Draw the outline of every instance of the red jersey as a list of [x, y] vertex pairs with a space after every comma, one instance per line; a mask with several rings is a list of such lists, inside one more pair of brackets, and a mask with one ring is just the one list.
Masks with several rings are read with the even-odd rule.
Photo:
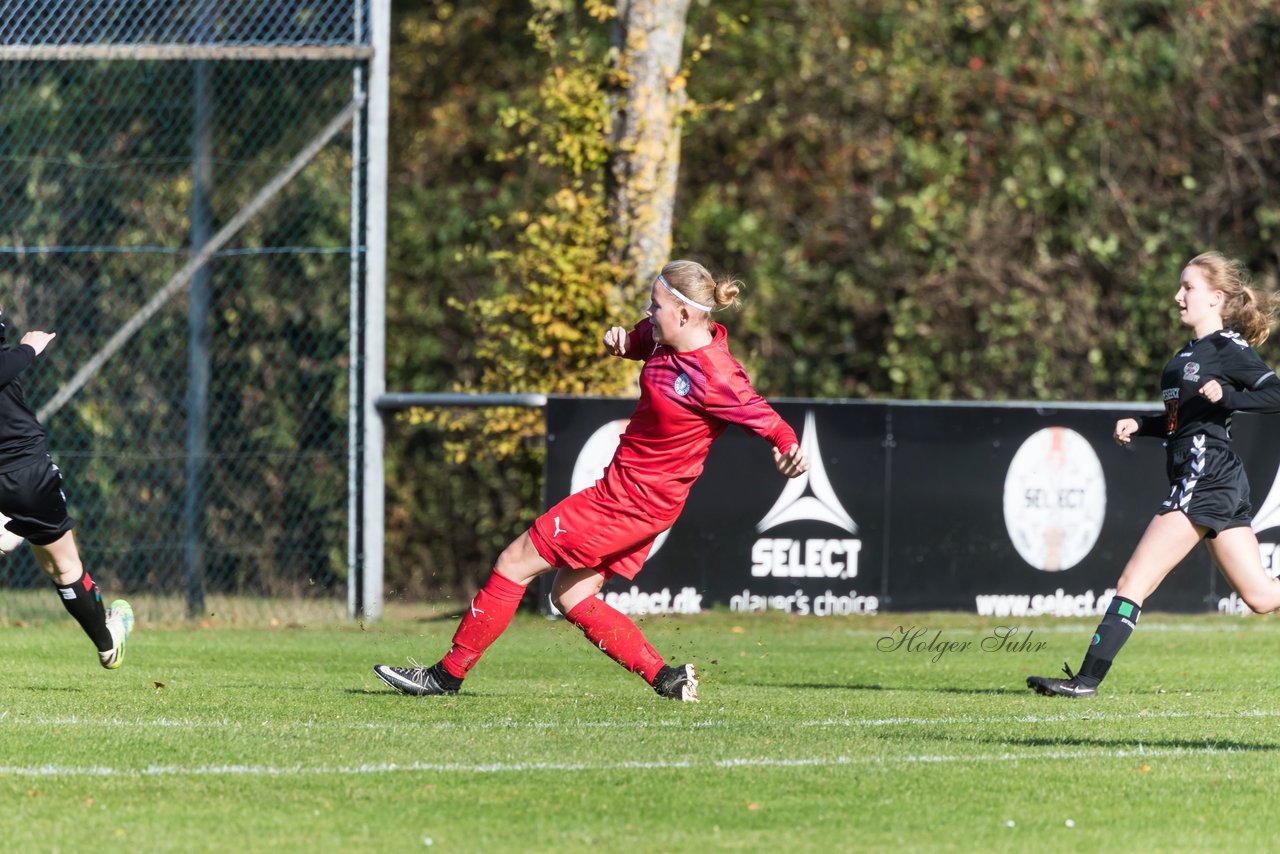
[[604, 477], [658, 517], [671, 521], [678, 515], [693, 484], [702, 471], [712, 442], [731, 424], [736, 424], [764, 438], [783, 453], [798, 442], [794, 431], [752, 387], [744, 369], [729, 352], [726, 328], [718, 323], [712, 323], [713, 341], [702, 348], [682, 353], [654, 342], [651, 320], [644, 319], [629, 334], [626, 357], [645, 361], [640, 377], [640, 399]]
[[705, 347], [682, 353], [654, 342], [651, 322], [646, 318], [628, 335], [627, 358], [646, 361], [640, 376], [641, 398], [610, 464], [596, 483], [560, 501], [537, 519], [529, 531], [534, 546], [548, 563], [556, 567], [596, 568], [607, 574], [633, 578], [644, 562], [657, 536], [671, 526], [681, 510], [692, 485], [702, 471], [711, 444], [732, 422], [758, 434], [784, 452], [798, 442], [793, 431], [752, 387], [743, 369], [728, 351], [726, 329], [713, 323], [713, 341]]

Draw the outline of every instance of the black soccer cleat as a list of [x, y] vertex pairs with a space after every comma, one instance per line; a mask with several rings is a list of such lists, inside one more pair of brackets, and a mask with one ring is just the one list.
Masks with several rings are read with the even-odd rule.
[[652, 684], [654, 689], [660, 696], [683, 702], [699, 702], [697, 690], [699, 683], [693, 664], [685, 664], [677, 666], [664, 666], [657, 674]]
[[1086, 685], [1078, 675], [1072, 673], [1068, 665], [1064, 664], [1063, 669], [1068, 679], [1032, 676], [1026, 678], [1027, 686], [1038, 693], [1045, 696], [1060, 696], [1078, 698], [1096, 696], [1098, 692], [1097, 685]]
[[461, 681], [442, 671], [439, 664], [428, 667], [417, 666], [411, 667], [397, 667], [379, 664], [373, 668], [376, 675], [392, 688], [404, 694], [421, 696], [430, 695], [454, 695], [458, 693]]

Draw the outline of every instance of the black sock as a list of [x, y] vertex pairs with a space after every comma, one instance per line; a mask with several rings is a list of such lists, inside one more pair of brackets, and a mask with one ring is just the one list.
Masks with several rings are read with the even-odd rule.
[[105, 622], [105, 609], [102, 603], [99, 588], [85, 571], [81, 578], [69, 586], [55, 586], [67, 611], [74, 617], [99, 650], [104, 652], [113, 648], [114, 642]]
[[454, 676], [444, 667], [443, 662], [439, 662], [428, 669], [435, 677], [441, 686], [450, 690], [459, 690], [464, 680]]
[[1081, 683], [1095, 687], [1104, 679], [1114, 659], [1135, 628], [1141, 612], [1141, 606], [1116, 594], [1109, 605], [1094, 635], [1092, 644], [1081, 665], [1077, 675]]

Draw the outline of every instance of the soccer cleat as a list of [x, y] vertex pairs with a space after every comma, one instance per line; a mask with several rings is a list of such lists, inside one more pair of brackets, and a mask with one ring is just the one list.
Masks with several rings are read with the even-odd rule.
[[403, 694], [423, 696], [428, 695], [456, 695], [462, 682], [441, 671], [439, 664], [429, 667], [423, 667], [413, 662], [415, 666], [406, 668], [379, 664], [373, 668], [376, 675], [391, 687]]
[[100, 663], [105, 669], [115, 669], [120, 667], [123, 662], [127, 640], [134, 624], [134, 615], [130, 604], [121, 598], [111, 603], [106, 613], [105, 623], [114, 643], [112, 649], [105, 651], [99, 651]]
[[697, 690], [699, 683], [693, 664], [685, 664], [673, 667], [665, 666], [659, 671], [652, 684], [656, 692], [661, 696], [682, 702], [699, 702]]
[[1088, 697], [1096, 696], [1098, 692], [1097, 686], [1090, 686], [1083, 683], [1078, 675], [1072, 673], [1068, 665], [1064, 664], [1063, 669], [1068, 679], [1032, 676], [1026, 679], [1028, 687], [1040, 694], [1045, 696]]

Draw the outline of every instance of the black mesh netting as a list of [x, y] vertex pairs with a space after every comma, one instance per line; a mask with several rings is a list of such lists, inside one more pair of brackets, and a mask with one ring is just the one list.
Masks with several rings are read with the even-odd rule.
[[[347, 567], [348, 375], [351, 339], [353, 135], [349, 122], [309, 159], [301, 154], [353, 100], [354, 59], [131, 59], [126, 52], [110, 58], [8, 59], [0, 63], [0, 294], [11, 347], [27, 329], [46, 329], [58, 337], [21, 379], [31, 408], [42, 413], [54, 461], [61, 469], [85, 564], [109, 592], [169, 594], [198, 614], [207, 595], [344, 595]], [[0, 25], [0, 45], [248, 44], [275, 46], [358, 43], [352, 2], [31, 2], [8, 3]], [[248, 208], [253, 215], [110, 356], [102, 358], [112, 339], [179, 275], [194, 253]], [[48, 589], [27, 549], [0, 561], [0, 590]], [[298, 173], [265, 203], [262, 189], [292, 166]], [[53, 403], [95, 361], [101, 365], [64, 403]]]

